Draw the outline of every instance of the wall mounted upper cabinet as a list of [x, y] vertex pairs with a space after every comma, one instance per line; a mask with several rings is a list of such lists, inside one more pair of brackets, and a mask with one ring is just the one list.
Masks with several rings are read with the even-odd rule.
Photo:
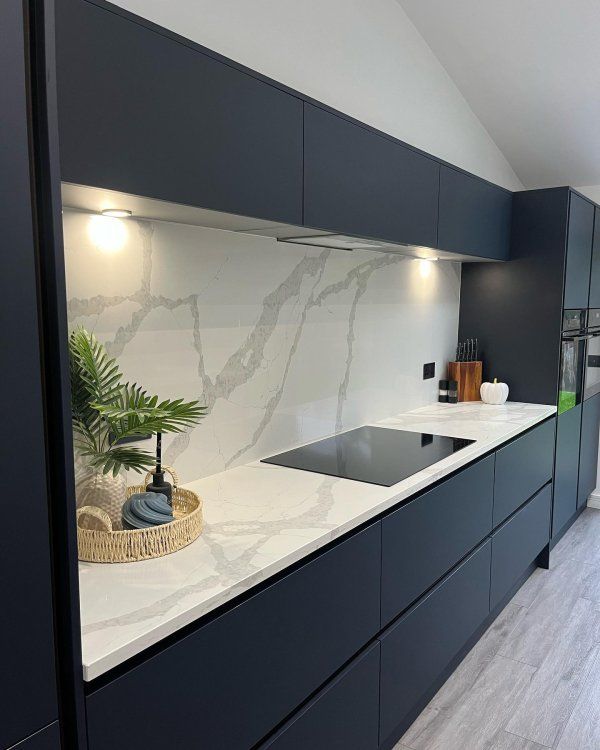
[[567, 247], [564, 298], [563, 308], [567, 309], [584, 308], [588, 307], [588, 300], [594, 224], [594, 205], [571, 191], [568, 220]]
[[198, 46], [165, 35], [101, 6], [80, 0], [57, 1], [57, 70], [61, 168], [64, 181], [120, 190], [134, 194], [260, 218], [302, 224], [302, 103], [299, 99], [199, 50]]
[[440, 176], [438, 247], [442, 250], [496, 260], [508, 260], [509, 254], [512, 193], [508, 191], [477, 178], [442, 164]]
[[600, 308], [600, 208], [595, 206], [595, 213], [593, 243], [590, 281], [589, 300], [589, 308]]
[[435, 247], [436, 239], [439, 165], [436, 161], [383, 136], [305, 102], [304, 165], [304, 224], [308, 227], [408, 244]]

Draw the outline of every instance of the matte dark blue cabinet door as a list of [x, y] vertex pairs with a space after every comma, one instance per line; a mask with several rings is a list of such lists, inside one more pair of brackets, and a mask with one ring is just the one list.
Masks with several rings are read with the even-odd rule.
[[374, 524], [326, 552], [90, 695], [87, 701], [89, 750], [158, 750], [199, 746], [208, 750], [248, 750], [288, 716], [378, 633], [380, 621], [380, 574], [381, 568], [380, 523]]
[[567, 309], [584, 308], [588, 307], [594, 219], [594, 206], [590, 202], [571, 192], [570, 199], [565, 280], [563, 308]]
[[61, 750], [60, 734], [58, 721], [54, 723], [15, 745], [9, 750]]
[[530, 565], [548, 543], [550, 536], [550, 531], [552, 496], [552, 487], [550, 483], [538, 493], [522, 508], [500, 527], [492, 536], [492, 553], [490, 609], [494, 609], [517, 583]]
[[600, 393], [583, 402], [582, 413], [579, 470], [577, 507], [581, 507], [586, 504], [589, 496], [596, 487], [598, 463], [599, 434], [600, 426]]
[[554, 418], [539, 426], [497, 451], [496, 458], [494, 496], [494, 527], [503, 521], [546, 483], [552, 478], [554, 459], [555, 436], [556, 422]]
[[41, 373], [35, 244], [32, 213], [26, 92], [24, 3], [19, 0], [3, 0], [0, 4], [0, 95], [2, 110], [0, 122], [0, 224], [2, 228], [0, 322], [2, 345], [2, 365], [0, 369], [0, 412], [2, 419], [0, 450], [3, 464], [15, 483], [12, 492], [5, 493], [0, 531], [0, 590], [3, 596], [0, 611], [0, 675], [3, 699], [0, 703], [0, 748], [6, 748], [57, 719], [58, 711], [56, 689], [50, 547], [45, 449], [44, 416]]
[[441, 164], [438, 242], [438, 247], [443, 250], [499, 260], [508, 260], [509, 254], [512, 194], [501, 188], [447, 166]]
[[58, 0], [57, 31], [57, 73], [62, 180], [100, 187], [249, 216], [302, 224], [302, 102], [297, 98], [209, 56], [108, 10], [83, 0]]
[[575, 407], [559, 415], [557, 419], [557, 430], [555, 464], [553, 507], [552, 532], [553, 537], [558, 534], [575, 513], [577, 508], [579, 459], [582, 407], [580, 403]]
[[357, 658], [322, 691], [301, 710], [270, 740], [261, 746], [261, 750], [338, 750], [378, 750], [380, 647], [378, 641]]
[[420, 703], [428, 697], [429, 690], [489, 614], [491, 542], [487, 541], [463, 562], [427, 595], [387, 630], [381, 638], [380, 723], [380, 744], [388, 740], [415, 710], [425, 706]]
[[600, 308], [600, 208], [595, 206], [594, 232], [593, 239], [592, 259], [589, 298], [589, 308]]
[[405, 505], [382, 520], [382, 627], [411, 604], [489, 534], [492, 528], [492, 511], [494, 487], [494, 454], [471, 466]]
[[304, 141], [304, 225], [311, 227], [362, 236], [433, 247], [436, 240], [439, 164], [434, 160], [313, 105], [305, 104]]

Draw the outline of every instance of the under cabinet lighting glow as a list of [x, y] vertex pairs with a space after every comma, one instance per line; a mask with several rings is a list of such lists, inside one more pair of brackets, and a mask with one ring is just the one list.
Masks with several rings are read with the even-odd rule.
[[437, 261], [437, 258], [433, 258], [429, 259], [416, 259], [419, 264], [419, 270], [420, 276], [424, 279], [428, 278], [431, 272], [432, 266], [432, 261]]
[[101, 215], [117, 218], [125, 218], [129, 217], [133, 214], [130, 210], [124, 209], [108, 208], [110, 209], [105, 209], [101, 211]]
[[125, 223], [121, 219], [105, 215], [94, 215], [90, 217], [88, 228], [89, 236], [93, 244], [100, 250], [106, 253], [115, 253], [122, 249], [127, 239], [128, 233]]

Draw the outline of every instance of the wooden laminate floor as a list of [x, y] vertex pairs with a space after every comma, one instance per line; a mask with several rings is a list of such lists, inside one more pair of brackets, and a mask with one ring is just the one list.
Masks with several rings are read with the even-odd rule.
[[600, 511], [587, 508], [551, 553], [551, 571], [536, 570], [397, 744], [394, 750], [542, 750], [550, 747], [559, 750], [600, 750]]

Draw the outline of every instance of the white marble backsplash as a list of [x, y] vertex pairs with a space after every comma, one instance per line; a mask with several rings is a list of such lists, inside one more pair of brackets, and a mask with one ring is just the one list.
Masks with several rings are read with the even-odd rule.
[[[460, 264], [443, 261], [428, 264], [427, 270], [410, 258], [364, 251], [327, 250], [278, 243], [274, 240], [179, 224], [130, 219], [122, 220], [128, 238], [120, 251], [108, 254], [95, 245], [89, 234], [90, 215], [65, 209], [63, 216], [70, 325], [81, 324], [93, 331], [118, 360], [125, 377], [166, 398], [199, 398], [209, 409], [208, 417], [192, 431], [166, 440], [166, 463], [173, 463], [187, 482], [347, 429], [435, 401], [438, 382], [453, 351], [457, 336], [460, 283]], [[436, 378], [422, 381], [422, 364], [436, 361]]]

